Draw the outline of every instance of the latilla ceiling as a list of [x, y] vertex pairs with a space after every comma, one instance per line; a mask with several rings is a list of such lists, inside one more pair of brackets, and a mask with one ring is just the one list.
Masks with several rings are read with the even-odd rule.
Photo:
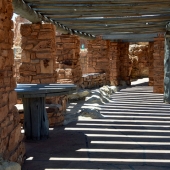
[[170, 19], [170, 0], [97, 0], [99, 1], [91, 0], [28, 0], [13, 0], [14, 12], [29, 20], [34, 23], [41, 22], [39, 21], [51, 22], [56, 25], [57, 29], [63, 33], [67, 34], [68, 33], [75, 34], [87, 38], [93, 38], [98, 35], [103, 36], [104, 39], [110, 39], [116, 41], [122, 40], [127, 41], [152, 41], [157, 35], [166, 31], [166, 26]]

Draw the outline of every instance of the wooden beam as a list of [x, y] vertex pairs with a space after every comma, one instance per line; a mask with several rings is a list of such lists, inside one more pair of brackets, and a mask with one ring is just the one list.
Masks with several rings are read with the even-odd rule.
[[168, 23], [166, 27], [165, 43], [165, 48], [164, 63], [164, 102], [168, 104], [170, 103], [170, 23]]
[[119, 39], [120, 41], [120, 39], [124, 40], [129, 39], [136, 39], [134, 40], [139, 39], [152, 39], [157, 37], [159, 35], [155, 33], [150, 34], [152, 33], [149, 34], [122, 34], [110, 35], [106, 35], [102, 36], [103, 39], [107, 39], [114, 40], [115, 38], [115, 40]]
[[39, 23], [43, 21], [54, 24], [56, 27], [57, 31], [58, 31], [64, 34], [74, 34], [79, 36], [84, 39], [86, 36], [87, 38], [88, 39], [93, 39], [96, 37], [90, 34], [84, 33], [78, 32], [80, 31], [73, 30], [55, 21], [53, 21], [53, 20], [46, 17], [45, 17], [39, 13], [37, 12], [36, 12], [22, 0], [13, 0], [13, 4], [14, 10], [15, 13], [20, 15], [22, 17], [27, 19], [33, 23]]
[[[100, 0], [96, 1], [92, 0], [77, 0], [79, 1], [75, 0], [61, 0], [63, 1], [59, 0], [48, 0], [49, 3], [67, 4], [83, 4], [81, 3], [86, 4], [109, 4], [107, 3], [112, 4], [123, 4], [127, 3], [125, 4], [130, 3], [148, 3], [148, 0], [125, 0], [127, 1], [121, 0]], [[36, 0], [36, 3], [43, 3], [47, 2], [47, 0]], [[158, 2], [160, 3], [165, 2], [170, 2], [167, 0], [156, 0], [157, 3]], [[29, 2], [35, 2], [35, 0], [24, 0], [28, 3]], [[155, 0], [149, 0], [149, 2], [155, 3], [155, 1]]]

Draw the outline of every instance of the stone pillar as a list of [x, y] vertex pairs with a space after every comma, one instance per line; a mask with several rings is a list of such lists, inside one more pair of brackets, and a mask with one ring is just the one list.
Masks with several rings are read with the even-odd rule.
[[13, 71], [14, 57], [12, 48], [13, 44], [13, 31], [10, 29], [13, 29], [13, 23], [11, 20], [13, 13], [12, 3], [10, 0], [6, 1], [7, 0], [1, 0], [0, 5], [0, 18], [1, 16], [0, 25], [0, 93], [1, 97], [0, 104], [0, 154], [4, 159], [16, 162], [22, 163], [23, 159], [23, 155], [25, 154], [25, 147], [23, 141], [23, 137], [21, 133], [21, 126], [19, 123], [20, 119], [19, 116], [18, 111], [14, 105], [16, 104], [17, 98], [16, 91], [15, 93], [14, 89], [16, 86], [16, 82], [14, 76], [13, 78], [14, 73]]
[[167, 32], [165, 36], [165, 51], [164, 66], [164, 73], [165, 71], [164, 78], [164, 102], [166, 103], [170, 103], [170, 31], [169, 33], [170, 29], [170, 27], [168, 24], [167, 28]]
[[109, 50], [108, 54], [109, 58], [109, 67], [108, 65], [110, 72], [110, 83], [111, 85], [115, 85], [116, 86], [120, 84], [120, 52], [119, 43], [115, 42], [110, 42], [109, 45]]
[[88, 71], [87, 66], [88, 66], [87, 63], [87, 58], [88, 50], [86, 49], [81, 49], [80, 52], [80, 62], [82, 70], [82, 74], [87, 74]]
[[130, 85], [130, 78], [132, 67], [132, 65], [129, 65], [132, 63], [129, 63], [129, 43], [127, 43], [121, 42], [120, 44], [119, 42], [120, 48], [120, 76], [121, 80], [125, 81], [127, 85]]
[[94, 40], [89, 40], [88, 43], [87, 63], [87, 73], [106, 73], [107, 84], [109, 81], [109, 66], [108, 68], [109, 62], [109, 58], [108, 54], [109, 42], [108, 40], [103, 40], [99, 37]]
[[73, 83], [78, 85], [81, 83], [82, 73], [80, 63], [80, 41], [78, 36], [72, 35], [57, 35], [56, 40], [57, 51], [57, 55], [55, 63], [55, 68], [57, 72], [58, 77], [57, 82], [60, 83]]
[[154, 50], [153, 57], [154, 61], [153, 62], [154, 75], [153, 76], [153, 92], [156, 93], [164, 93], [164, 37], [162, 36], [160, 36], [154, 39], [154, 47], [153, 52]]
[[55, 34], [56, 30], [54, 25], [50, 24], [23, 24], [21, 25], [22, 45], [22, 52], [21, 61], [22, 63], [19, 69], [20, 73], [20, 77], [18, 81], [18, 83], [37, 83], [35, 84], [42, 83], [56, 83], [57, 81], [57, 75], [56, 75], [54, 66], [56, 55], [56, 45]]
[[149, 86], [153, 86], [154, 84], [154, 78], [153, 80], [154, 74], [154, 69], [153, 62], [154, 64], [153, 53], [154, 52], [153, 49], [154, 43], [153, 42], [149, 42], [148, 50], [149, 60], [149, 76], [148, 74], [149, 80]]

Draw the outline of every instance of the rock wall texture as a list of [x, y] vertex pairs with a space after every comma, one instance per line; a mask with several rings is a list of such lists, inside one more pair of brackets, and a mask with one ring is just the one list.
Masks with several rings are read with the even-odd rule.
[[110, 84], [113, 85], [121, 85], [121, 81], [125, 81], [127, 83], [125, 84], [130, 84], [128, 75], [129, 71], [129, 58], [128, 53], [129, 47], [129, 43], [115, 42], [110, 42], [109, 47], [109, 62], [110, 80]]
[[28, 23], [30, 23], [28, 20], [19, 16], [17, 16], [14, 21], [14, 40], [13, 38], [14, 44], [13, 43], [14, 48], [17, 47], [21, 47], [21, 35], [20, 30], [21, 24]]
[[20, 74], [20, 78], [18, 78], [18, 83], [49, 83], [55, 83], [57, 80], [57, 73], [56, 75], [54, 64], [55, 64], [56, 52], [55, 29], [54, 25], [50, 24], [23, 24], [22, 26], [21, 24], [22, 45], [22, 52], [21, 61], [22, 63], [19, 69]]
[[13, 71], [14, 57], [12, 48], [13, 44], [13, 37], [14, 35], [12, 30], [11, 30], [13, 27], [13, 23], [11, 19], [13, 14], [12, 2], [11, 0], [5, 1], [7, 0], [1, 0], [0, 5], [0, 14], [1, 18], [0, 25], [0, 76], [0, 92], [1, 96], [0, 105], [0, 155], [2, 155], [5, 160], [8, 160], [21, 163], [23, 161], [23, 157], [25, 153], [25, 147], [23, 141], [23, 137], [21, 133], [21, 125], [19, 124], [20, 118], [18, 112], [18, 111], [14, 105], [16, 104], [17, 97], [16, 92], [15, 93], [14, 89], [16, 86], [16, 82], [14, 77], [12, 76], [14, 75]]
[[15, 67], [14, 68], [14, 73], [15, 71], [14, 77], [16, 77], [17, 82], [20, 76], [19, 69], [19, 68], [21, 64], [21, 57], [22, 53], [21, 44], [21, 35], [20, 30], [21, 24], [27, 23], [31, 23], [29, 21], [19, 16], [18, 15], [15, 19], [14, 24], [14, 38], [13, 42], [14, 42], [13, 46], [14, 54], [14, 63]]
[[87, 68], [88, 70], [87, 59], [88, 49], [81, 49], [80, 52], [80, 63], [82, 71], [82, 75], [83, 74], [89, 73], [88, 72]]
[[57, 52], [56, 50], [57, 55], [55, 63], [55, 69], [57, 72], [58, 77], [57, 80], [58, 83], [73, 83], [79, 85], [81, 82], [82, 72], [80, 64], [80, 41], [78, 36], [72, 35], [58, 35], [56, 38], [56, 42]]
[[144, 44], [131, 44], [129, 47], [129, 59], [131, 60], [132, 64], [131, 78], [134, 79], [145, 77], [148, 77], [149, 73], [149, 61], [150, 51], [148, 43]]
[[148, 74], [149, 80], [149, 86], [153, 86], [154, 82], [153, 76], [154, 74], [154, 69], [153, 65], [154, 61], [153, 57], [154, 43], [155, 42], [149, 42], [148, 49], [149, 54], [148, 52], [149, 58], [149, 76]]
[[106, 73], [106, 74], [108, 77], [109, 80], [109, 69], [108, 65], [109, 61], [108, 54], [108, 41], [106, 40], [102, 40], [101, 38], [97, 38], [94, 40], [90, 40], [88, 41], [88, 45], [87, 62], [87, 72], [85, 73]]
[[64, 114], [65, 115], [67, 104], [68, 99], [66, 95], [62, 95], [64, 96], [59, 96], [54, 98], [54, 100], [51, 100], [51, 98], [46, 98], [46, 103], [49, 103], [45, 105], [48, 107], [46, 109], [48, 117], [49, 122], [49, 126], [52, 127], [58, 126], [63, 124], [65, 118]]
[[126, 82], [127, 85], [130, 85], [130, 82], [129, 73], [130, 75], [129, 71], [130, 73], [129, 66], [130, 68], [129, 57], [129, 43], [125, 43], [121, 42], [120, 44], [119, 42], [120, 54], [120, 61], [119, 59], [120, 65], [120, 78], [121, 80]]
[[161, 37], [155, 38], [154, 42], [153, 51], [154, 51], [153, 56], [153, 68], [154, 72], [153, 77], [153, 92], [156, 93], [164, 93], [164, 45], [165, 47], [164, 42], [164, 37], [162, 36], [163, 37], [159, 36]]
[[[115, 85], [120, 85], [121, 80], [125, 81], [128, 85], [129, 83], [129, 79], [128, 75], [129, 69], [129, 55], [128, 57], [129, 49], [129, 43], [111, 42], [107, 40], [102, 40], [100, 37], [95, 40], [92, 40], [88, 41], [88, 49], [86, 50], [81, 50], [80, 56], [81, 60], [81, 65], [83, 72], [87, 77], [87, 74], [96, 73], [102, 73], [101, 76], [105, 75], [103, 80], [102, 78], [102, 83], [107, 83], [101, 85], [110, 85], [108, 84]], [[88, 84], [87, 82], [84, 84]]]
[[112, 85], [116, 85], [116, 86], [120, 84], [120, 52], [119, 43], [115, 42], [110, 42], [109, 45], [109, 49], [108, 53], [109, 57], [109, 69], [110, 73], [109, 76], [110, 74], [109, 80], [110, 78], [110, 84]]
[[91, 73], [87, 74], [84, 74], [82, 77], [82, 82], [81, 87], [84, 89], [88, 89], [102, 87], [102, 86], [107, 84], [108, 83], [107, 81], [106, 74], [104, 73]]

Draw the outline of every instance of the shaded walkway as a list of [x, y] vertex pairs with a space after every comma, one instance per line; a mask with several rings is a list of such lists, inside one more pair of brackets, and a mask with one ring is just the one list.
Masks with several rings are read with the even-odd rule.
[[50, 135], [50, 139], [44, 141], [27, 143], [27, 156], [28, 158], [23, 167], [23, 170], [56, 170], [63, 169], [67, 170], [76, 169], [83, 169], [92, 170], [96, 169], [123, 170], [166, 170], [170, 169], [170, 114], [169, 116], [170, 106], [163, 104], [163, 95], [159, 94], [152, 94], [152, 87], [144, 86], [140, 86], [132, 85], [134, 86], [122, 90], [119, 92], [111, 96], [112, 102], [101, 106], [101, 112], [105, 117], [105, 119], [100, 119], [80, 120], [69, 124], [65, 127], [62, 127], [51, 129]]

